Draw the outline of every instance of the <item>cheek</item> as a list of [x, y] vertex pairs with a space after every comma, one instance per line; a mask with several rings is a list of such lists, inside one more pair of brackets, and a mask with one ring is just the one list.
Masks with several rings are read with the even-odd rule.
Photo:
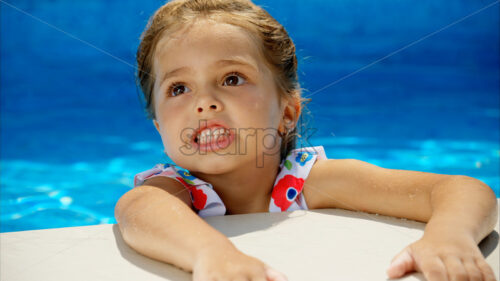
[[272, 117], [272, 108], [268, 102], [261, 98], [256, 95], [252, 96], [248, 96], [235, 101], [231, 104], [228, 104], [228, 107], [226, 109], [230, 110], [233, 117], [235, 123], [242, 128], [265, 128], [269, 127], [273, 123], [269, 122]]
[[163, 143], [166, 149], [168, 144], [176, 139], [176, 136], [179, 129], [176, 127], [179, 122], [179, 114], [178, 109], [170, 108], [167, 106], [158, 106], [156, 113], [157, 119], [161, 125], [160, 126], [160, 133]]
[[274, 124], [273, 120], [279, 117], [279, 108], [278, 104], [277, 95], [275, 92], [264, 89], [259, 89], [253, 94], [247, 96], [243, 103], [248, 111], [253, 116], [258, 118], [261, 120], [266, 120], [266, 124]]
[[254, 103], [254, 108], [255, 112], [259, 112], [258, 117], [262, 122], [266, 124], [266, 127], [271, 127], [275, 128], [278, 124], [280, 119], [280, 109], [276, 100], [268, 96]]
[[155, 100], [155, 105], [156, 115], [158, 119], [163, 121], [165, 125], [171, 123], [176, 120], [180, 120], [185, 111], [185, 107], [188, 101], [184, 97], [172, 98], [167, 99], [158, 97]]

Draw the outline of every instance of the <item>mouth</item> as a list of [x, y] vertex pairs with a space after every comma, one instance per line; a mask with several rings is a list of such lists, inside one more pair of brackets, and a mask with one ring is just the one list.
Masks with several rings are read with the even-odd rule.
[[201, 151], [214, 151], [222, 149], [228, 147], [233, 141], [235, 137], [235, 133], [234, 130], [228, 128], [228, 126], [223, 122], [219, 120], [210, 120], [208, 121], [200, 122], [200, 126], [194, 133], [192, 138], [192, 142], [193, 146]]

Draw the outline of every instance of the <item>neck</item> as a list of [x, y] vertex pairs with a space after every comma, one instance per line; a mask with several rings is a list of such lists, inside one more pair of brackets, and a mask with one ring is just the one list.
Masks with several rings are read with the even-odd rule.
[[223, 174], [206, 174], [199, 172], [192, 172], [191, 174], [198, 178], [210, 183], [221, 199], [226, 207], [226, 214], [240, 214], [264, 212], [268, 212], [270, 201], [275, 180], [278, 173], [280, 161], [280, 154], [276, 155], [266, 155], [262, 167], [258, 167], [255, 158], [249, 164], [248, 162], [241, 165], [236, 169]]

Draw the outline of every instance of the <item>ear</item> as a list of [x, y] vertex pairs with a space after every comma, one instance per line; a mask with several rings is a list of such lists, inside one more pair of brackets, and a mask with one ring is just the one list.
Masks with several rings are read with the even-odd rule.
[[159, 123], [154, 119], [152, 120], [155, 127], [160, 134], [160, 132]]
[[295, 127], [301, 112], [300, 97], [297, 92], [292, 94], [292, 95], [282, 99], [282, 116], [279, 127], [279, 130], [283, 132], [287, 130], [290, 131]]

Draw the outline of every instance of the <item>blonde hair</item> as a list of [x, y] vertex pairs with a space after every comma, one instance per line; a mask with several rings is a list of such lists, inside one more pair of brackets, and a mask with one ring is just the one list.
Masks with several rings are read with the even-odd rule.
[[[297, 60], [295, 52], [295, 46], [284, 27], [262, 8], [256, 5], [249, 0], [174, 0], [163, 5], [153, 14], [141, 36], [141, 40], [136, 56], [138, 67], [136, 76], [145, 100], [145, 109], [149, 119], [156, 119], [153, 100], [153, 89], [155, 82], [153, 58], [158, 43], [164, 34], [171, 33], [199, 17], [207, 17], [243, 28], [260, 41], [260, 50], [268, 66], [274, 75], [274, 79], [280, 90], [280, 98], [295, 100], [298, 118], [303, 108], [310, 99], [301, 98], [301, 90], [297, 74]], [[296, 125], [292, 131], [280, 132], [280, 136], [283, 138], [280, 151], [282, 160], [295, 147], [298, 134]]]

